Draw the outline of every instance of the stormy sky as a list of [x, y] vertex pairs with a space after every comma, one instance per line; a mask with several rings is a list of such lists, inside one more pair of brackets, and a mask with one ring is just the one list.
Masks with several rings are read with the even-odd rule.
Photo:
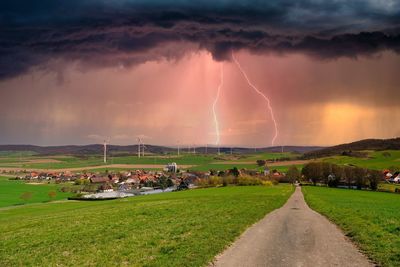
[[279, 134], [275, 144], [300, 145], [327, 145], [367, 138], [383, 138], [400, 136], [400, 76], [400, 2], [395, 0], [335, 1], [306, 0], [294, 1], [168, 1], [99, 1], [89, 0], [53, 1], [6, 0], [0, 2], [0, 144], [37, 144], [44, 145], [97, 143], [108, 137], [116, 144], [132, 144], [139, 135], [148, 143], [169, 145], [184, 144], [215, 144], [216, 132], [212, 109], [220, 79], [220, 70], [223, 63], [224, 80], [216, 110], [218, 116], [221, 145], [268, 146], [274, 133], [272, 120], [265, 103], [246, 82], [230, 55], [234, 53], [253, 84], [269, 97], [278, 124]]

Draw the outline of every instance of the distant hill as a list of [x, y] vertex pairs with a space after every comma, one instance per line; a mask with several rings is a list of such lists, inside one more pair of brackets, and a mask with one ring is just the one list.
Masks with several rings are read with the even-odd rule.
[[[91, 144], [89, 145], [76, 145], [54, 146], [45, 146], [23, 145], [0, 145], [0, 151], [31, 151], [43, 155], [76, 155], [99, 154], [103, 152], [103, 144]], [[125, 146], [113, 145], [107, 145], [108, 150], [114, 154], [135, 154], [138, 149], [137, 145], [129, 145]], [[255, 151], [260, 152], [281, 152], [282, 148], [280, 145], [279, 147], [253, 148], [233, 147], [232, 149], [234, 153], [254, 153]], [[177, 148], [163, 146], [145, 145], [147, 153], [161, 154], [166, 153], [176, 152]], [[283, 146], [283, 152], [295, 152], [303, 154], [303, 153], [313, 151], [322, 147], [310, 146]], [[196, 147], [196, 152], [199, 153], [217, 153], [217, 147]], [[231, 147], [221, 147], [220, 150], [223, 153], [230, 153]], [[188, 147], [181, 147], [181, 151], [187, 151]]]
[[[91, 144], [89, 145], [76, 145], [54, 146], [45, 146], [23, 145], [0, 145], [0, 151], [32, 151], [44, 155], [56, 155], [63, 154], [76, 155], [97, 154], [101, 154], [103, 151], [103, 144]], [[137, 145], [129, 145], [125, 146], [113, 145], [108, 145], [107, 147], [108, 151], [111, 151], [115, 153], [133, 153], [138, 150]], [[164, 153], [168, 152], [175, 151], [175, 149], [161, 146], [146, 145], [146, 151], [153, 153]]]
[[304, 154], [304, 158], [317, 158], [329, 156], [340, 155], [353, 155], [351, 154], [359, 155], [354, 152], [365, 150], [396, 150], [400, 149], [400, 137], [396, 138], [390, 139], [367, 139], [345, 144], [338, 145], [324, 148], [308, 152]]

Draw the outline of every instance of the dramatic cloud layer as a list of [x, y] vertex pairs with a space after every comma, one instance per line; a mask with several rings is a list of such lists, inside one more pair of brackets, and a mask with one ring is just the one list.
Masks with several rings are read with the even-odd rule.
[[112, 1], [78, 0], [63, 1], [45, 0], [40, 1], [22, 0], [7, 1], [0, 2], [0, 79], [10, 78], [28, 71], [33, 67], [44, 67], [66, 61], [77, 61], [84, 67], [94, 67], [117, 66], [126, 67], [152, 60], [181, 58], [187, 52], [201, 49], [210, 51], [216, 60], [229, 60], [231, 50], [246, 49], [254, 53], [290, 53], [297, 52], [319, 58], [356, 57], [360, 55], [369, 55], [386, 49], [400, 53], [400, 2], [394, 0], [366, 1], [356, 0], [320, 1], [316, 0], [248, 1], [183, 1], [149, 1], [118, 0]]
[[[214, 61], [209, 53], [205, 52], [192, 53], [173, 63], [165, 60], [148, 62], [131, 69], [109, 68], [99, 68], [84, 72], [75, 66], [69, 66], [64, 71], [64, 81], [60, 84], [54, 74], [37, 71], [0, 82], [0, 114], [0, 144], [18, 143], [47, 145], [100, 143], [106, 137], [111, 137], [112, 144], [134, 144], [137, 136], [145, 137], [146, 143], [172, 145], [214, 144], [216, 139], [212, 108], [220, 78], [220, 63]], [[357, 60], [347, 58], [325, 61], [317, 61], [303, 55], [289, 55], [284, 57], [275, 55], [256, 55], [241, 51], [236, 56], [254, 84], [271, 98], [280, 133], [276, 144], [320, 145], [330, 145], [372, 137], [381, 138], [400, 136], [400, 110], [399, 106], [400, 92], [400, 56], [387, 51], [378, 57], [363, 57]], [[273, 125], [264, 101], [246, 83], [235, 64], [224, 62], [224, 82], [216, 108], [223, 145], [258, 146], [269, 146], [274, 133]]]

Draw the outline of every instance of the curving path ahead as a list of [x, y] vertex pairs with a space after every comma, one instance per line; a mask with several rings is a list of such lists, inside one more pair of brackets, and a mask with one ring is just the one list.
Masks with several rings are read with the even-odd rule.
[[209, 266], [222, 266], [226, 267], [243, 266], [253, 267], [262, 266], [374, 266], [344, 235], [336, 226], [324, 217], [309, 208], [305, 201], [300, 187], [297, 187], [294, 194], [291, 196], [285, 205], [269, 214], [260, 221], [251, 227], [234, 243], [225, 251], [217, 257]]

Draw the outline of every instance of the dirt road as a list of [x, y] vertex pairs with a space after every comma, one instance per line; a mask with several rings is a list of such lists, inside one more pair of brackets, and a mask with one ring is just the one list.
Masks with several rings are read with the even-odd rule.
[[337, 227], [324, 217], [310, 209], [305, 202], [300, 187], [297, 187], [295, 192], [283, 207], [272, 212], [259, 222], [247, 230], [235, 243], [219, 256], [217, 256], [215, 260], [210, 266], [246, 266], [250, 267], [263, 266], [374, 266], [368, 260], [344, 235]]

